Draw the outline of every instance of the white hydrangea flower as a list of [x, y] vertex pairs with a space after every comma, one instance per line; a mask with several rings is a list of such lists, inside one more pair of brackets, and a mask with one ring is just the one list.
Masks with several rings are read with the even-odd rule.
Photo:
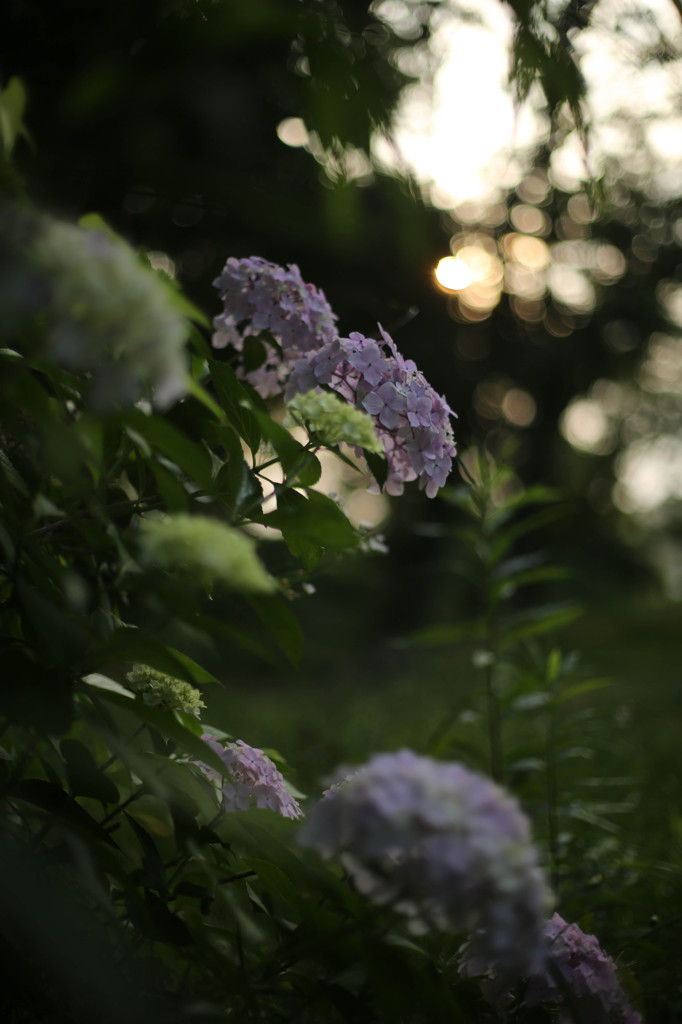
[[167, 287], [152, 270], [144, 266], [133, 250], [122, 240], [103, 231], [47, 219], [32, 239], [28, 259], [29, 265], [44, 278], [45, 293], [41, 312], [45, 319], [44, 354], [71, 372], [92, 375], [89, 402], [100, 410], [134, 402], [146, 386], [151, 386], [154, 405], [165, 408], [185, 392], [186, 366], [184, 347], [188, 329], [184, 318], [172, 308], [172, 298]]

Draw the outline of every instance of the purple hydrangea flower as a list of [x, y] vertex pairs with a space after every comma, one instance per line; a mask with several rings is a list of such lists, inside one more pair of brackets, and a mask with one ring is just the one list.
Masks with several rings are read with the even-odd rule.
[[380, 341], [353, 332], [346, 338], [338, 338], [335, 324], [336, 318], [321, 291], [303, 281], [296, 265], [283, 268], [257, 257], [238, 260], [231, 257], [214, 284], [220, 291], [225, 310], [215, 318], [214, 346], [220, 348], [230, 344], [243, 352], [245, 340], [266, 330], [270, 336], [261, 339], [265, 353], [264, 363], [256, 369], [237, 371], [265, 397], [284, 391], [286, 401], [319, 387], [327, 387], [372, 416], [389, 467], [384, 488], [391, 495], [402, 494], [406, 482], [417, 479], [429, 498], [435, 496], [448, 477], [456, 451], [450, 419], [454, 414], [444, 398], [434, 391], [412, 361], [403, 359], [389, 334], [379, 325]]
[[[596, 937], [584, 933], [577, 924], [568, 924], [556, 912], [545, 926], [549, 960], [560, 972], [574, 997], [575, 1008], [579, 1011], [582, 1024], [640, 1024], [642, 1018], [631, 1007], [619, 983], [615, 966], [611, 958], [602, 950]], [[571, 1024], [573, 1016], [548, 965], [545, 970], [530, 977], [525, 997], [526, 1006], [535, 1006], [541, 1003], [559, 1004], [559, 1024]]]
[[215, 318], [213, 344], [218, 349], [231, 344], [241, 352], [247, 337], [266, 331], [272, 335], [276, 345], [267, 340], [263, 342], [266, 355], [263, 365], [253, 370], [241, 372], [241, 376], [247, 380], [265, 397], [280, 392], [296, 360], [301, 355], [320, 348], [336, 336], [335, 317], [323, 293], [312, 285], [304, 282], [297, 266], [289, 265], [286, 269], [258, 257], [240, 259], [230, 258], [214, 284], [219, 289], [225, 310]]
[[338, 856], [360, 891], [376, 904], [389, 904], [406, 916], [415, 932], [431, 929], [476, 932], [472, 940], [478, 954], [500, 965], [501, 973], [510, 980], [539, 967], [543, 961], [543, 930], [547, 899], [545, 883], [530, 836], [529, 824], [514, 798], [486, 778], [455, 763], [440, 763], [405, 750], [395, 754], [380, 754], [328, 790], [313, 809], [299, 835], [302, 844], [316, 849], [327, 857]]
[[372, 416], [388, 462], [388, 474], [384, 489], [390, 494], [402, 494], [404, 483], [418, 478], [428, 497], [433, 497], [446, 482], [456, 451], [450, 420], [454, 414], [443, 397], [437, 394], [417, 369], [413, 361], [403, 359], [389, 335], [379, 326], [382, 340], [378, 342], [357, 333], [336, 340], [298, 359], [286, 387], [287, 400], [300, 391], [309, 391], [313, 385], [326, 385]]
[[259, 749], [252, 747], [240, 740], [223, 745], [210, 734], [203, 734], [202, 739], [220, 758], [228, 770], [230, 779], [222, 777], [210, 767], [200, 762], [201, 768], [210, 779], [221, 782], [223, 806], [227, 812], [245, 810], [254, 805], [260, 808], [270, 808], [286, 818], [295, 819], [301, 817], [303, 813], [298, 803], [286, 789], [283, 777], [270, 758]]

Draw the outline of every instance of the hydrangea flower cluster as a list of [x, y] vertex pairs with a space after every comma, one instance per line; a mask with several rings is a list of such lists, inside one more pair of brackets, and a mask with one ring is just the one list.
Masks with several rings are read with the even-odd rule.
[[[131, 404], [151, 385], [155, 406], [166, 407], [185, 392], [186, 368], [184, 345], [187, 335], [186, 319], [172, 308], [172, 294], [156, 273], [143, 265], [134, 251], [122, 240], [102, 230], [94, 230], [18, 211], [3, 212], [0, 226], [4, 233], [0, 263], [11, 263], [11, 280], [18, 285], [0, 295], [3, 317], [21, 335], [33, 337], [32, 350], [74, 373], [88, 373], [91, 378], [87, 401], [98, 410], [107, 412], [117, 404]], [[41, 324], [40, 335], [24, 330], [32, 320]]]
[[432, 929], [474, 932], [472, 940], [476, 953], [494, 960], [509, 980], [540, 966], [543, 956], [543, 930], [547, 901], [545, 883], [530, 836], [529, 824], [514, 798], [486, 778], [456, 763], [439, 763], [405, 749], [398, 753], [377, 755], [353, 774], [328, 789], [310, 814], [300, 833], [301, 844], [314, 848], [327, 857], [338, 856], [360, 891], [377, 904], [390, 904], [407, 917], [414, 932]]
[[201, 708], [206, 706], [202, 699], [199, 691], [189, 683], [161, 672], [147, 665], [136, 664], [126, 677], [136, 691], [144, 696], [150, 702], [160, 704], [172, 710], [176, 709], [193, 714], [199, 717]]
[[388, 462], [388, 471], [385, 488], [388, 494], [397, 495], [403, 493], [404, 483], [418, 478], [428, 497], [433, 497], [446, 482], [456, 450], [450, 420], [453, 413], [445, 399], [434, 391], [412, 361], [402, 358], [389, 334], [378, 324], [382, 341], [377, 341], [357, 333], [333, 341], [297, 360], [289, 377], [285, 397], [322, 385], [329, 387], [354, 406], [370, 414]]
[[177, 570], [193, 576], [204, 585], [211, 585], [216, 579], [231, 587], [248, 592], [273, 592], [277, 587], [275, 579], [268, 573], [256, 554], [256, 545], [253, 539], [242, 532], [218, 520], [207, 516], [180, 513], [160, 519], [146, 519], [140, 539], [141, 557], [146, 564], [173, 571]]
[[340, 339], [335, 328], [335, 317], [322, 293], [302, 280], [297, 266], [285, 269], [256, 257], [240, 260], [230, 258], [221, 276], [215, 282], [224, 304], [224, 312], [215, 318], [214, 346], [221, 348], [231, 344], [245, 355], [245, 339], [269, 332], [259, 339], [263, 346], [261, 364], [256, 367], [242, 366], [238, 372], [265, 397], [284, 391], [288, 403], [298, 394], [328, 388], [355, 408], [369, 414], [389, 465], [384, 488], [389, 494], [402, 494], [405, 482], [417, 479], [430, 498], [445, 484], [456, 452], [450, 419], [454, 414], [444, 398], [434, 391], [412, 361], [403, 359], [389, 334], [379, 325], [380, 341], [355, 333]]
[[251, 371], [241, 367], [240, 373], [264, 398], [281, 392], [294, 361], [303, 353], [319, 348], [336, 336], [336, 319], [323, 293], [314, 286], [303, 281], [298, 267], [292, 264], [284, 268], [258, 257], [240, 259], [230, 258], [214, 283], [224, 304], [224, 311], [214, 319], [215, 333], [212, 341], [216, 348], [223, 348], [230, 344], [242, 352], [246, 338], [268, 332], [272, 339], [262, 340], [265, 353], [264, 363]]
[[365, 412], [350, 405], [331, 392], [313, 390], [293, 397], [287, 404], [288, 411], [296, 422], [305, 424], [311, 432], [316, 433], [323, 443], [330, 446], [344, 443], [377, 453], [383, 450], [377, 436], [370, 416]]
[[[560, 972], [571, 991], [575, 1005], [584, 1024], [641, 1024], [641, 1017], [632, 1009], [618, 980], [615, 966], [611, 958], [602, 950], [596, 937], [584, 933], [577, 924], [569, 924], [556, 912], [545, 926], [549, 960]], [[547, 969], [530, 977], [524, 1001], [528, 1007], [544, 1003], [559, 1004], [559, 1024], [571, 1024], [574, 1018], [552, 973]]]
[[248, 809], [252, 806], [272, 809], [286, 818], [299, 819], [303, 813], [297, 801], [286, 789], [283, 777], [271, 759], [261, 750], [250, 746], [241, 740], [223, 745], [210, 734], [203, 734], [202, 739], [221, 759], [229, 773], [230, 779], [222, 777], [210, 767], [200, 762], [200, 767], [211, 780], [221, 782], [223, 807], [228, 812]]

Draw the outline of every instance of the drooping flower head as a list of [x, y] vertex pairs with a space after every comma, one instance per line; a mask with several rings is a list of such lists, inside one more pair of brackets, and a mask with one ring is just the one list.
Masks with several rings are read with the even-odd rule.
[[321, 347], [336, 336], [336, 319], [323, 293], [312, 285], [304, 282], [297, 266], [289, 265], [286, 269], [259, 257], [240, 259], [230, 258], [214, 283], [224, 304], [224, 311], [214, 319], [215, 333], [212, 341], [216, 348], [223, 348], [230, 344], [243, 353], [246, 338], [266, 332], [272, 337], [263, 339], [264, 361], [253, 368], [242, 366], [239, 372], [264, 398], [281, 392], [295, 359], [304, 353]]
[[301, 817], [303, 812], [295, 798], [287, 791], [283, 777], [271, 759], [261, 750], [250, 746], [241, 740], [229, 742], [224, 745], [209, 734], [204, 734], [201, 739], [219, 756], [229, 773], [229, 778], [222, 777], [207, 765], [200, 763], [202, 769], [211, 780], [221, 781], [223, 808], [229, 812], [248, 809], [252, 806], [272, 809], [286, 818], [295, 819]]
[[155, 405], [164, 408], [185, 392], [186, 369], [184, 349], [188, 328], [183, 316], [173, 308], [171, 290], [122, 239], [102, 229], [92, 229], [12, 209], [0, 212], [0, 267], [11, 266], [8, 288], [0, 288], [0, 313], [19, 341], [27, 338], [27, 355], [45, 358], [72, 373], [89, 375], [88, 402], [99, 411], [108, 411], [117, 404], [132, 404], [149, 388]]
[[450, 419], [454, 415], [444, 397], [437, 394], [411, 360], [404, 360], [389, 334], [379, 325], [381, 342], [353, 332], [348, 338], [339, 338], [297, 360], [287, 383], [286, 397], [322, 385], [328, 387], [356, 407], [370, 414], [388, 462], [388, 473], [384, 489], [390, 494], [402, 494], [404, 483], [418, 478], [428, 497], [433, 497], [446, 482], [456, 451]]
[[530, 836], [529, 823], [512, 797], [486, 778], [456, 763], [440, 763], [405, 750], [395, 754], [380, 754], [327, 791], [310, 814], [300, 833], [301, 844], [314, 848], [327, 857], [339, 857], [360, 891], [376, 904], [389, 904], [406, 916], [415, 932], [431, 929], [476, 932], [472, 942], [495, 961], [506, 976], [515, 977], [541, 963], [547, 895], [544, 880]]
[[559, 1024], [570, 1024], [573, 1020], [573, 1014], [548, 965], [553, 964], [561, 973], [572, 995], [574, 1006], [584, 1024], [641, 1024], [641, 1017], [632, 1008], [618, 980], [616, 969], [612, 959], [602, 950], [596, 937], [584, 933], [577, 924], [569, 924], [556, 912], [545, 926], [548, 961], [546, 969], [530, 976], [525, 998], [526, 1005], [533, 1006], [543, 1003], [559, 1005]]

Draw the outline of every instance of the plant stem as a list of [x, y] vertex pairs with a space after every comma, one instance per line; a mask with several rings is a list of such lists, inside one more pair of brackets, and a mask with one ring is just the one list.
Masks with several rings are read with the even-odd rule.
[[485, 669], [485, 680], [486, 692], [491, 776], [495, 782], [503, 782], [503, 764], [499, 706], [499, 702], [495, 684], [495, 660], [494, 656]]
[[558, 797], [558, 785], [554, 747], [555, 738], [554, 733], [555, 720], [553, 706], [549, 705], [545, 749], [545, 770], [548, 838], [548, 846], [550, 865], [550, 879], [554, 893], [558, 898], [559, 886], [558, 843], [557, 811]]

